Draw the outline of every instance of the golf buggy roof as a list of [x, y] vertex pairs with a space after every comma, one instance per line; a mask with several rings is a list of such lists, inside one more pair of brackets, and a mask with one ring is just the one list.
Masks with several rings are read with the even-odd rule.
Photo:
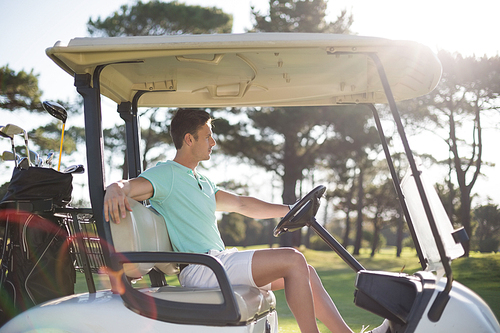
[[91, 38], [74, 38], [65, 46], [59, 42], [45, 51], [53, 61], [71, 75], [100, 73], [100, 93], [118, 103], [129, 102], [139, 95], [137, 105], [148, 107], [211, 107], [332, 105], [347, 103], [388, 103], [387, 98], [370, 54], [376, 54], [384, 67], [395, 101], [406, 100], [426, 94], [434, 89], [441, 77], [441, 65], [429, 48], [414, 42], [348, 35], [273, 33], [237, 34]]

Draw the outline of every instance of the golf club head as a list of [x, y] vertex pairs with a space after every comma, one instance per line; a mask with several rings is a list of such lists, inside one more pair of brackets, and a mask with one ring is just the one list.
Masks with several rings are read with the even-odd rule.
[[2, 160], [7, 161], [15, 161], [19, 160], [19, 156], [16, 154], [15, 156], [13, 152], [9, 151], [4, 151], [2, 154]]
[[41, 104], [43, 104], [44, 109], [54, 117], [62, 121], [63, 125], [62, 127], [61, 142], [59, 156], [58, 166], [57, 171], [61, 170], [60, 169], [62, 152], [64, 135], [65, 123], [67, 119], [67, 113], [64, 107], [58, 103], [49, 101], [45, 101]]
[[67, 118], [67, 112], [65, 108], [63, 106], [56, 102], [48, 101], [44, 101], [42, 104], [45, 110], [50, 114], [57, 119], [61, 120], [64, 124], [66, 122]]
[[81, 165], [73, 165], [65, 169], [63, 172], [64, 173], [79, 174], [84, 173], [85, 170], [83, 165], [79, 164]]
[[31, 150], [29, 151], [30, 157], [30, 161], [33, 161], [34, 165], [34, 166], [39, 167], [41, 166], [41, 161], [40, 157], [38, 153]]
[[23, 135], [26, 133], [25, 130], [18, 126], [13, 124], [8, 124], [4, 126], [4, 132], [8, 135], [13, 137], [15, 135]]
[[18, 165], [19, 168], [23, 170], [25, 170], [29, 169], [30, 165], [30, 164], [27, 158], [25, 157], [23, 157], [20, 161]]
[[12, 124], [7, 124], [3, 129], [4, 133], [8, 135], [13, 137], [15, 135], [22, 135], [24, 138], [26, 151], [26, 155], [28, 159], [28, 161], [31, 165], [31, 160], [29, 155], [28, 140], [27, 132], [22, 128], [16, 125]]
[[[0, 136], [5, 138], [9, 138], [11, 142], [12, 152], [15, 155], [13, 156], [17, 156], [15, 148], [14, 139], [14, 135], [8, 134], [5, 126], [1, 126], [0, 129]], [[18, 165], [18, 160], [16, 159], [14, 159], [16, 168]]]
[[0, 136], [4, 137], [5, 138], [13, 139], [13, 135], [10, 135], [6, 133], [6, 131], [5, 126], [0, 126]]
[[54, 152], [50, 152], [47, 156], [47, 158], [45, 162], [51, 169], [52, 166], [52, 161], [54, 157]]

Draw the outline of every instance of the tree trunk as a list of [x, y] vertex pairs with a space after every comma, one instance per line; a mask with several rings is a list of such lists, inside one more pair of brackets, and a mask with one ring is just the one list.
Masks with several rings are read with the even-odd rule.
[[[470, 212], [471, 208], [471, 203], [470, 192], [463, 190], [461, 192], [460, 218], [463, 226], [469, 237], [469, 239], [472, 235], [471, 224], [471, 216]], [[464, 256], [469, 258], [470, 248], [470, 240], [463, 243], [464, 251], [465, 251]], [[467, 188], [468, 191], [471, 188]]]
[[398, 217], [397, 233], [396, 248], [397, 246], [396, 256], [399, 257], [400, 257], [402, 252], [403, 246], [403, 231], [404, 221], [400, 213]]
[[358, 189], [357, 210], [356, 233], [353, 255], [359, 255], [362, 244], [363, 230], [362, 231], [363, 215], [362, 211], [363, 209], [363, 199], [364, 195], [363, 184], [363, 168], [360, 168], [358, 178]]
[[355, 188], [355, 183], [353, 180], [353, 183], [350, 189], [348, 198], [346, 198], [346, 203], [347, 209], [346, 214], [344, 235], [342, 244], [345, 249], [349, 245], [350, 241], [349, 236], [350, 238], [350, 228], [351, 230], [350, 215], [351, 209], [352, 197], [354, 196]]
[[373, 225], [374, 229], [373, 235], [372, 246], [371, 257], [374, 257], [377, 247], [378, 247], [379, 239], [380, 228], [378, 227], [377, 218], [376, 216], [373, 221]]
[[453, 162], [451, 158], [449, 158], [448, 161], [448, 177], [446, 181], [448, 188], [449, 193], [448, 194], [448, 201], [445, 207], [447, 214], [451, 222], [452, 220], [453, 222], [454, 208], [454, 201], [456, 193], [454, 186], [452, 182]]
[[349, 244], [350, 225], [350, 209], [348, 209], [348, 211], [346, 213], [345, 226], [344, 235], [342, 243], [343, 247], [346, 248]]
[[[454, 114], [452, 110], [451, 110], [449, 118], [450, 122], [450, 138], [452, 142], [450, 147], [453, 154], [453, 157], [455, 169], [460, 191], [460, 222], [470, 238], [472, 236], [471, 223], [471, 202], [472, 200], [470, 195], [473, 187], [480, 173], [482, 158], [482, 129], [480, 119], [480, 109], [476, 100], [475, 109], [475, 120], [477, 140], [477, 145], [474, 146], [474, 154], [477, 147], [477, 156], [475, 160], [473, 156], [470, 160], [469, 164], [463, 171], [462, 166], [462, 160], [458, 152], [458, 146], [457, 141]], [[466, 174], [469, 167], [474, 164], [476, 168], [468, 185], [466, 182]], [[470, 240], [463, 243], [464, 251], [465, 251], [464, 256], [468, 258], [470, 251]]]

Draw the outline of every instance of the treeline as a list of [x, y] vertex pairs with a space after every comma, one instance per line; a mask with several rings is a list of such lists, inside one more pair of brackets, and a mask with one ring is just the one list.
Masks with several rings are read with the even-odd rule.
[[[272, 237], [273, 230], [279, 221], [274, 219], [256, 220], [233, 213], [223, 215], [219, 222], [219, 227], [223, 240], [227, 246], [235, 246], [246, 247], [256, 245], [275, 246], [279, 245], [279, 239]], [[500, 207], [495, 204], [489, 203], [475, 208], [472, 213], [472, 227], [474, 231], [471, 246], [471, 250], [485, 253], [498, 252], [500, 245]], [[404, 247], [415, 248], [409, 233], [405, 228], [400, 235], [399, 222], [392, 221], [382, 226], [376, 233], [373, 226], [364, 227], [362, 234], [362, 248], [367, 248], [371, 250], [371, 256], [375, 256], [378, 251], [386, 246], [396, 247], [396, 255], [399, 256]], [[301, 234], [304, 246], [311, 249], [329, 251], [328, 245], [318, 236], [309, 230], [302, 230]], [[346, 229], [341, 220], [330, 220], [325, 227], [330, 233], [339, 239]], [[352, 235], [342, 244], [347, 248], [353, 245]]]

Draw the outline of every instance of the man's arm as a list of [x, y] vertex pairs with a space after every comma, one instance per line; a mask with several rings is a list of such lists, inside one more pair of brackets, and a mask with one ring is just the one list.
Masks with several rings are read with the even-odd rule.
[[252, 218], [261, 219], [283, 217], [288, 213], [289, 209], [287, 205], [269, 203], [255, 198], [246, 196], [241, 196], [221, 190], [216, 193], [216, 211], [235, 212]]
[[147, 179], [140, 177], [128, 180], [123, 180], [113, 183], [107, 187], [104, 199], [104, 216], [106, 221], [110, 221], [110, 217], [114, 222], [119, 223], [120, 217], [125, 218], [127, 210], [131, 212], [131, 208], [127, 200], [127, 197], [138, 201], [149, 199], [154, 194], [154, 190], [152, 184]]

